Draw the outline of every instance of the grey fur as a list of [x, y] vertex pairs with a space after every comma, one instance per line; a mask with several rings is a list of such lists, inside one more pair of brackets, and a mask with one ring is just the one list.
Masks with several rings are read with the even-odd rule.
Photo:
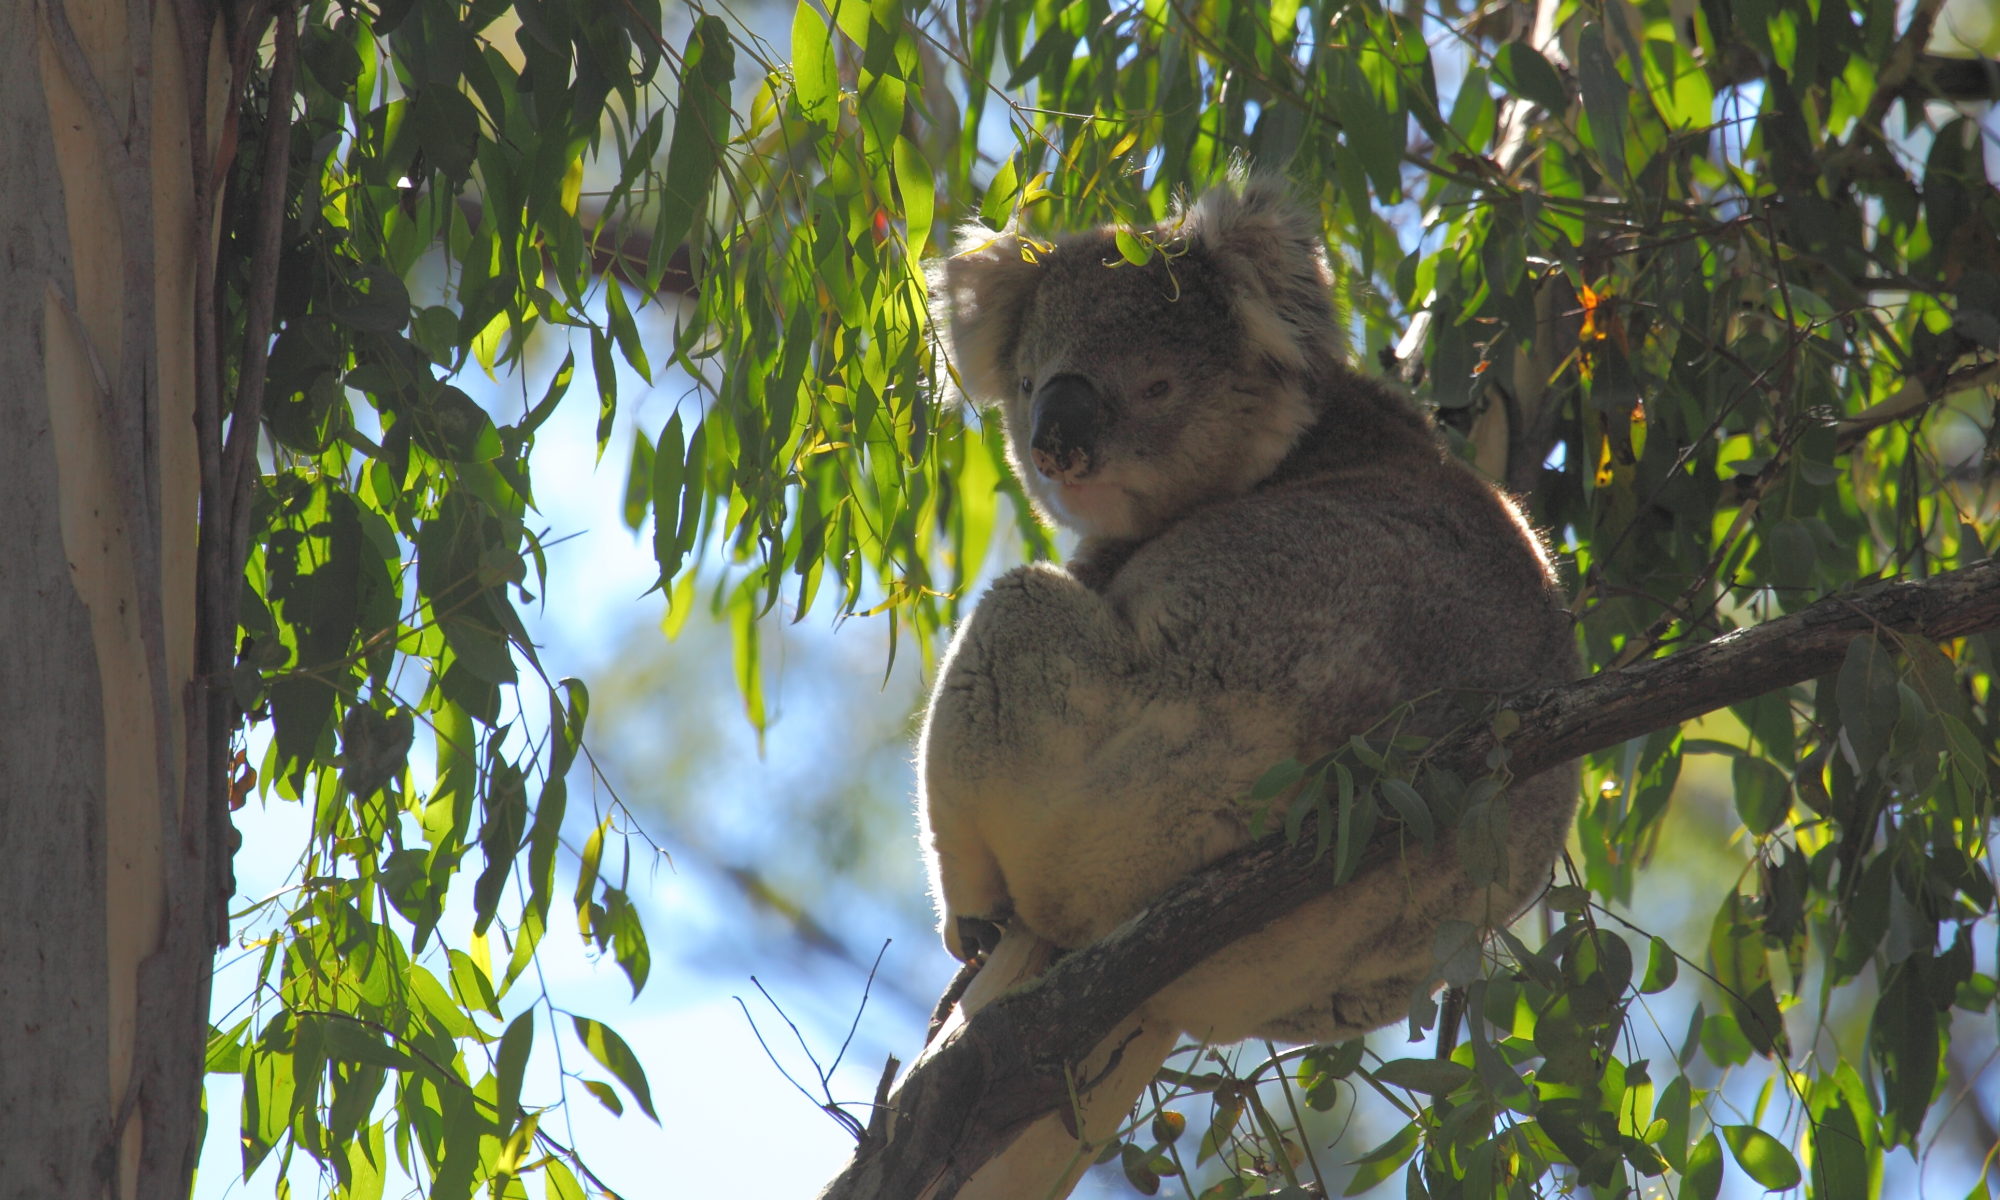
[[[920, 749], [923, 835], [946, 944], [964, 958], [961, 918], [1011, 922], [1064, 948], [1099, 938], [1179, 878], [1248, 840], [1250, 785], [1275, 762], [1325, 753], [1405, 701], [1418, 701], [1409, 731], [1437, 734], [1461, 721], [1454, 699], [1564, 681], [1576, 672], [1571, 632], [1540, 543], [1509, 501], [1448, 455], [1405, 401], [1347, 368], [1316, 221], [1295, 209], [1275, 183], [1220, 187], [1147, 236], [1166, 250], [1141, 267], [1122, 263], [1108, 229], [1037, 243], [977, 229], [933, 275], [936, 313], [970, 399], [1002, 411], [1014, 467], [1042, 511], [1085, 535], [1069, 569], [1030, 565], [998, 579], [954, 638], [930, 703]], [[1515, 784], [1507, 793], [1509, 872], [1503, 885], [1477, 888], [1458, 867], [1449, 836], [1351, 882], [1208, 960], [1154, 1000], [1155, 1012], [1197, 1037], [1334, 1040], [1393, 1021], [1434, 977], [1433, 934], [1445, 920], [1504, 925], [1541, 889], [1568, 829], [1577, 788], [1567, 767]], [[1058, 390], [1074, 416], [1048, 414]]]

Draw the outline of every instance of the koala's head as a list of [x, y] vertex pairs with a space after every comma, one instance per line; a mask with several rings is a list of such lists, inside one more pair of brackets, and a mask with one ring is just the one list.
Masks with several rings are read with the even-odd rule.
[[1051, 517], [1088, 535], [1143, 539], [1203, 502], [1248, 491], [1271, 473], [1314, 419], [1345, 351], [1317, 220], [1298, 211], [1275, 181], [1254, 181], [1216, 188], [1145, 236], [1161, 249], [1142, 266], [1125, 262], [1110, 227], [1039, 243], [973, 226], [962, 230], [957, 254], [932, 268], [933, 313], [969, 399], [1002, 410], [1013, 466], [1035, 502]]

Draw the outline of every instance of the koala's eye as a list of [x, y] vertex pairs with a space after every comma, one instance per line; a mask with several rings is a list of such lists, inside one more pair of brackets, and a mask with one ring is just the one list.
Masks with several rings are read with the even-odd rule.
[[1025, 395], [1032, 393], [1033, 389], [1033, 383], [1032, 379], [1026, 377], [1022, 377], [1019, 382], [1020, 391]]
[[1165, 395], [1171, 388], [1170, 380], [1162, 379], [1152, 383], [1145, 388], [1142, 394], [1145, 399], [1157, 399]]

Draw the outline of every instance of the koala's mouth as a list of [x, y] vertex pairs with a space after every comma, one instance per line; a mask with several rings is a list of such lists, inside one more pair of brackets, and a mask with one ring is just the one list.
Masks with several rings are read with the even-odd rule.
[[1045, 499], [1060, 522], [1086, 535], [1116, 537], [1130, 537], [1137, 532], [1140, 505], [1137, 497], [1126, 483], [1099, 475], [1093, 478], [1045, 479], [1042, 485]]

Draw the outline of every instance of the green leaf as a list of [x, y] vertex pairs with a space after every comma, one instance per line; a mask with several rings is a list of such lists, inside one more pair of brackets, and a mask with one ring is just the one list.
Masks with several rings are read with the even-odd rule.
[[1243, 1100], [1234, 1092], [1218, 1091], [1209, 1125], [1204, 1134], [1197, 1152], [1196, 1164], [1200, 1165], [1220, 1153], [1229, 1145], [1232, 1134], [1244, 1111]]
[[1160, 1188], [1160, 1177], [1151, 1169], [1152, 1155], [1134, 1143], [1127, 1142], [1122, 1148], [1120, 1155], [1122, 1171], [1127, 1181], [1135, 1190], [1144, 1195], [1156, 1195]]
[[531, 904], [522, 914], [521, 924], [515, 935], [515, 942], [503, 983], [503, 990], [515, 980], [529, 964], [546, 930], [546, 906], [538, 907]]
[[[596, 886], [604, 844], [605, 836], [610, 827], [611, 817], [607, 815], [595, 828], [587, 839], [580, 860], [577, 883], [574, 893], [574, 904], [580, 912], [590, 901]], [[583, 932], [587, 938], [590, 932], [586, 926]]]
[[1704, 1053], [1715, 1063], [1722, 1066], [1739, 1065], [1747, 1062], [1756, 1049], [1745, 1035], [1735, 1013], [1738, 1007], [1732, 1004], [1731, 1011], [1706, 1015], [1699, 1025], [1699, 1040]]
[[545, 1200], [588, 1200], [588, 1195], [579, 1183], [573, 1173], [559, 1160], [551, 1158], [543, 1164], [545, 1195]]
[[1421, 1143], [1421, 1127], [1415, 1122], [1411, 1122], [1384, 1141], [1351, 1163], [1356, 1169], [1342, 1195], [1348, 1197], [1358, 1195], [1377, 1185], [1400, 1169], [1417, 1151]]
[[1711, 927], [1710, 950], [1716, 981], [1727, 992], [1738, 1029], [1758, 1053], [1767, 1056], [1785, 1044], [1785, 1032], [1772, 989], [1770, 968], [1761, 922], [1752, 914], [1753, 899], [1732, 890], [1718, 910]]
[[1398, 778], [1386, 778], [1379, 781], [1379, 792], [1399, 820], [1416, 838], [1420, 845], [1429, 846], [1435, 841], [1436, 827], [1428, 804], [1416, 788], [1406, 781]]
[[1747, 830], [1760, 836], [1770, 834], [1782, 825], [1788, 816], [1791, 802], [1790, 778], [1780, 768], [1764, 758], [1737, 757], [1731, 765], [1736, 809]]
[[607, 272], [603, 277], [608, 322], [611, 333], [625, 360], [642, 379], [650, 384], [652, 380], [650, 364], [635, 322], [624, 296], [624, 291], [615, 273]]
[[1006, 226], [1015, 209], [1021, 188], [1017, 158], [1009, 156], [996, 168], [984, 194], [979, 212], [981, 220], [991, 229], [998, 229]]
[[549, 384], [542, 397], [522, 420], [519, 427], [522, 433], [531, 434], [538, 430], [556, 410], [557, 406], [566, 394], [574, 375], [575, 367], [575, 357], [573, 349], [565, 352], [563, 362], [551, 377]]
[[1587, 22], [1578, 35], [1577, 63], [1589, 145], [1596, 150], [1597, 159], [1611, 177], [1622, 183], [1628, 179], [1625, 152], [1625, 130], [1629, 87], [1619, 73], [1606, 43], [1602, 26]]
[[650, 951], [638, 910], [622, 890], [606, 887], [604, 894], [606, 912], [604, 926], [608, 930], [615, 959], [627, 976], [635, 999], [643, 989], [650, 971]]
[[458, 1088], [440, 1088], [444, 1134], [439, 1140], [442, 1156], [429, 1194], [432, 1200], [470, 1200], [482, 1158], [481, 1141], [495, 1132], [482, 1115], [479, 1107], [470, 1093]]
[[614, 429], [618, 398], [617, 370], [612, 357], [612, 341], [601, 329], [592, 328], [590, 334], [593, 374], [599, 396], [599, 415], [596, 429], [597, 454], [600, 461]]
[[1802, 1174], [1795, 1157], [1783, 1143], [1757, 1127], [1745, 1124], [1722, 1126], [1722, 1133], [1737, 1162], [1754, 1181], [1771, 1191], [1787, 1190], [1801, 1182]]
[[1943, 1043], [1939, 1027], [1939, 1015], [1924, 986], [1918, 960], [1913, 957], [1893, 966], [1873, 1011], [1868, 1038], [1869, 1056], [1881, 1077], [1883, 1138], [1889, 1143], [1914, 1147], [1937, 1086]]
[[382, 1122], [375, 1122], [357, 1130], [344, 1149], [349, 1182], [341, 1200], [381, 1200], [386, 1186], [386, 1169], [389, 1161], [385, 1148]]
[[1863, 775], [1874, 773], [1887, 749], [1901, 706], [1894, 663], [1888, 651], [1871, 635], [1853, 639], [1838, 675], [1836, 691], [1842, 728]]
[[1591, 894], [1588, 888], [1575, 885], [1559, 885], [1549, 889], [1544, 898], [1544, 902], [1552, 911], [1564, 913], [1581, 913], [1588, 910], [1591, 900]]
[[404, 971], [404, 982], [417, 1010], [438, 1030], [453, 1038], [473, 1037], [479, 1030], [434, 974], [423, 966], [412, 963]]
[[1720, 1193], [1724, 1167], [1720, 1143], [1712, 1130], [1699, 1141], [1689, 1155], [1687, 1168], [1682, 1178], [1688, 1196], [1692, 1200], [1716, 1200]]
[[[1810, 1097], [1813, 1119], [1807, 1128], [1810, 1144], [1810, 1194], [1814, 1200], [1866, 1200], [1880, 1192], [1881, 1158], [1875, 1119], [1852, 1068], [1843, 1063], [1834, 1077], [1816, 1080]], [[1864, 1102], [1858, 1109], [1848, 1099], [1841, 1084], [1849, 1082]]]
[[501, 1015], [491, 983], [486, 974], [466, 953], [452, 948], [448, 953], [452, 989], [459, 1004], [468, 1012], [476, 1007], [486, 1011], [496, 1018]]
[[1648, 962], [1638, 990], [1644, 994], [1657, 994], [1671, 987], [1678, 977], [1678, 958], [1669, 943], [1657, 936], [1652, 936], [1649, 941]]
[[464, 179], [469, 172], [480, 140], [480, 117], [471, 100], [452, 86], [428, 86], [420, 89], [411, 101], [408, 120], [426, 160], [448, 181], [454, 183]]
[[683, 557], [692, 547], [694, 528], [681, 529], [683, 489], [687, 479], [686, 447], [681, 415], [677, 410], [663, 429], [654, 455], [650, 491], [652, 510], [654, 514], [653, 551], [662, 580], [670, 580], [678, 574]]
[[1449, 1094], [1470, 1080], [1473, 1074], [1472, 1069], [1456, 1062], [1431, 1058], [1401, 1058], [1384, 1063], [1373, 1072], [1375, 1078], [1390, 1085], [1438, 1096]]
[[[1339, 858], [1336, 865], [1335, 878], [1343, 881], [1354, 877], [1361, 865], [1363, 857], [1378, 822], [1379, 808], [1372, 790], [1362, 791], [1354, 788], [1351, 774], [1345, 764], [1336, 763], [1332, 765], [1338, 784], [1338, 803], [1333, 840], [1339, 846]], [[1325, 853], [1327, 841], [1327, 825], [1323, 816], [1319, 828], [1321, 854]]]
[[698, 217], [705, 214], [723, 150], [730, 137], [729, 123], [730, 87], [734, 72], [734, 44], [723, 18], [707, 14], [696, 20], [683, 50], [683, 68], [679, 75], [681, 90], [675, 105], [676, 117], [665, 164], [660, 216], [654, 230], [656, 239], [669, 250], [686, 240]]
[[241, 1131], [243, 1174], [246, 1178], [253, 1174], [290, 1124], [297, 1105], [292, 1056], [289, 1050], [289, 1016], [283, 1013], [267, 1026], [257, 1049], [251, 1052], [243, 1079]]
[[1687, 1174], [1690, 1169], [1689, 1144], [1688, 1140], [1692, 1103], [1691, 1087], [1684, 1075], [1677, 1075], [1660, 1090], [1654, 1109], [1658, 1132], [1657, 1137], [1652, 1137], [1662, 1156], [1674, 1170]]
[[572, 1014], [572, 1022], [577, 1036], [589, 1053], [625, 1087], [645, 1114], [657, 1124], [658, 1118], [654, 1111], [645, 1072], [623, 1039], [610, 1028], [594, 1020]]
[[334, 321], [362, 332], [387, 334], [400, 330], [409, 322], [411, 305], [408, 291], [400, 276], [383, 265], [368, 264], [336, 291], [327, 311]]
[[641, 527], [651, 498], [657, 458], [653, 444], [643, 431], [634, 429], [631, 454], [628, 464], [622, 509], [622, 519], [628, 529], [635, 532]]
[[1300, 781], [1305, 775], [1304, 765], [1295, 759], [1286, 759], [1267, 769], [1252, 786], [1249, 797], [1253, 801], [1267, 801], [1273, 799]]
[[1308, 818], [1316, 818], [1315, 830], [1317, 839], [1315, 858], [1324, 856], [1334, 828], [1327, 802], [1324, 775], [1315, 775], [1309, 779], [1288, 804], [1283, 834], [1287, 844], [1298, 844]]
[[898, 196], [901, 203], [912, 270], [921, 270], [921, 261], [929, 244], [935, 216], [936, 200], [934, 172], [915, 141], [898, 134], [893, 145], [893, 158]]
[[814, 6], [802, 0], [794, 11], [790, 42], [793, 95], [802, 117], [837, 132], [839, 87], [830, 28]]
[[1461, 815], [1455, 834], [1455, 842], [1461, 865], [1469, 879], [1481, 886], [1505, 882], [1509, 872], [1506, 804], [1501, 799], [1472, 803]]
[[245, 1018], [227, 1031], [211, 1026], [205, 1054], [204, 1072], [211, 1074], [240, 1074], [247, 1050], [241, 1040], [249, 1025], [249, 1018]]
[[511, 1130], [519, 1118], [519, 1099], [526, 1067], [532, 1046], [534, 1033], [534, 1011], [532, 1007], [519, 1013], [508, 1026], [500, 1041], [495, 1064], [496, 1100], [496, 1126], [503, 1131]]
[[1509, 41], [1495, 51], [1492, 74], [1511, 92], [1540, 106], [1551, 113], [1561, 115], [1568, 106], [1569, 96], [1556, 70], [1540, 52], [1524, 41]]

